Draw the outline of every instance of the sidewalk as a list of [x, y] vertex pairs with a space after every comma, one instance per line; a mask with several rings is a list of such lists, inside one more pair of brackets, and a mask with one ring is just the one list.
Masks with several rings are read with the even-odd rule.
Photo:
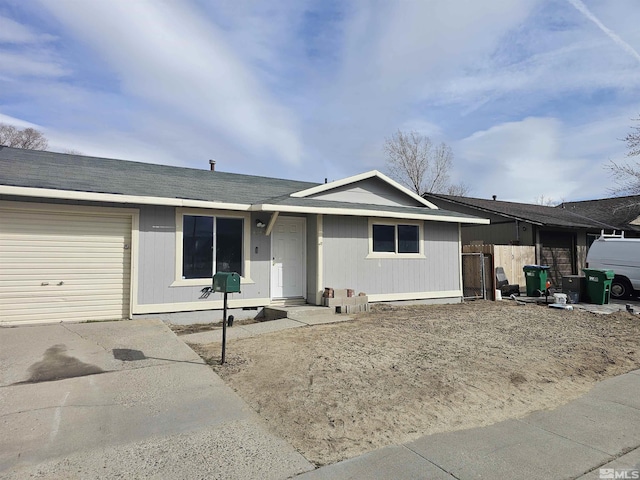
[[[632, 372], [600, 382], [586, 395], [554, 410], [538, 411], [518, 420], [509, 420], [485, 427], [431, 435], [399, 446], [391, 446], [303, 474], [295, 478], [302, 480], [321, 479], [445, 479], [510, 478], [594, 480], [600, 478], [600, 468], [619, 469], [640, 469], [640, 369]], [[634, 476], [614, 478], [639, 478]]]
[[[346, 315], [329, 314], [318, 315], [294, 315], [287, 318], [278, 319], [244, 325], [235, 325], [231, 328], [227, 328], [227, 340], [252, 337], [267, 333], [313, 325], [336, 323], [348, 321], [353, 319], [353, 317]], [[187, 344], [204, 344], [222, 342], [222, 326], [213, 330], [197, 333], [182, 335], [179, 338]]]

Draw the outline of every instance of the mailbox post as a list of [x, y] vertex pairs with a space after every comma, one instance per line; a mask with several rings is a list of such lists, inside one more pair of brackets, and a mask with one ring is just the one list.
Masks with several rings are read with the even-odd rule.
[[213, 281], [212, 290], [215, 292], [219, 292], [223, 293], [223, 329], [222, 342], [221, 365], [225, 363], [226, 338], [227, 320], [227, 308], [228, 310], [227, 297], [228, 293], [240, 293], [240, 276], [234, 272], [216, 272], [213, 277]]

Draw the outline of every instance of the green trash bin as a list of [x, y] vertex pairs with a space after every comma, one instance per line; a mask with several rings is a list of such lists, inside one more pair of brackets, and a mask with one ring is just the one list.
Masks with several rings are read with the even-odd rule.
[[610, 293], [612, 281], [615, 275], [613, 270], [605, 270], [584, 268], [583, 271], [585, 273], [587, 284], [587, 293], [590, 303], [601, 305], [608, 304], [610, 299]]
[[550, 267], [549, 266], [533, 265], [525, 265], [523, 269], [526, 281], [526, 295], [530, 297], [537, 297], [542, 295], [546, 291], [547, 273]]

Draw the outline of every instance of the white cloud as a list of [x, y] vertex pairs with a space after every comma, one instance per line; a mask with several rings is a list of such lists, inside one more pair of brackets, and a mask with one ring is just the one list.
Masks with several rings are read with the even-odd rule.
[[190, 123], [199, 123], [219, 132], [223, 131], [254, 155], [267, 153], [277, 160], [296, 164], [300, 158], [300, 146], [291, 114], [269, 95], [254, 78], [251, 71], [234, 53], [217, 27], [184, 3], [168, 3], [147, 1], [125, 2], [96, 1], [73, 4], [74, 8], [69, 8], [69, 1], [44, 1], [45, 6], [62, 22], [74, 31], [81, 41], [87, 42], [105, 58], [121, 79], [123, 89], [128, 93], [162, 108], [161, 113], [183, 118]]
[[569, 126], [556, 118], [544, 117], [529, 117], [520, 121], [503, 123], [472, 134], [455, 145], [458, 169], [463, 172], [463, 179], [469, 183], [473, 189], [471, 195], [488, 198], [495, 193], [500, 199], [532, 203], [540, 195], [557, 200], [608, 197], [608, 190], [612, 185], [605, 166], [610, 159], [618, 159], [624, 156], [625, 144], [618, 140], [629, 128], [631, 110], [625, 108], [600, 119]]
[[30, 128], [43, 129], [37, 125], [27, 121], [11, 116], [0, 113], [0, 123], [12, 125], [18, 128]]
[[18, 53], [12, 53], [0, 51], [0, 63], [2, 66], [2, 72], [0, 75], [5, 78], [29, 76], [44, 77], [59, 77], [68, 74], [68, 70], [59, 64], [45, 58], [41, 59], [37, 58], [39, 55], [30, 58]]
[[51, 35], [36, 33], [30, 28], [7, 17], [0, 15], [0, 44], [4, 43], [13, 44], [32, 44], [52, 41], [56, 38]]
[[[556, 119], [531, 117], [517, 122], [510, 122], [494, 126], [486, 130], [477, 132], [458, 143], [458, 158], [467, 164], [472, 171], [472, 176], [467, 176], [467, 180], [474, 190], [474, 194], [489, 198], [493, 193], [503, 200], [531, 202], [540, 195], [556, 199], [565, 198], [578, 187], [575, 177], [576, 171], [582, 167], [581, 162], [571, 157], [562, 155], [561, 147], [563, 125]], [[482, 185], [482, 191], [477, 191], [478, 185]]]

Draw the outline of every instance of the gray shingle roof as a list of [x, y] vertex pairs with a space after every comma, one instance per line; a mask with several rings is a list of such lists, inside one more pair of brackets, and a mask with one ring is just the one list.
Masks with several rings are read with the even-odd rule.
[[0, 184], [14, 186], [141, 196], [173, 198], [248, 204], [259, 203], [269, 198], [313, 187], [315, 183], [212, 171], [103, 158], [10, 148], [0, 146]]
[[290, 197], [289, 194], [320, 185], [316, 183], [188, 168], [78, 155], [18, 149], [0, 146], [0, 184], [9, 186], [39, 188], [69, 191], [116, 194], [147, 197], [172, 198], [253, 205], [266, 204], [320, 208], [353, 209], [406, 214], [416, 214], [458, 218], [462, 221], [476, 217], [445, 210], [436, 210], [423, 207], [384, 206]]
[[610, 224], [620, 230], [627, 230], [640, 231], [640, 226], [629, 224], [640, 216], [640, 195], [629, 196], [574, 202], [566, 202], [555, 208], [563, 208], [568, 211], [578, 215], [599, 221]]
[[494, 213], [511, 218], [534, 223], [539, 225], [576, 228], [615, 228], [605, 220], [593, 219], [565, 208], [547, 206], [495, 200], [437, 194], [425, 194], [426, 199], [441, 200], [448, 202], [449, 208], [455, 208], [454, 205], [466, 206], [476, 209], [480, 212]]

